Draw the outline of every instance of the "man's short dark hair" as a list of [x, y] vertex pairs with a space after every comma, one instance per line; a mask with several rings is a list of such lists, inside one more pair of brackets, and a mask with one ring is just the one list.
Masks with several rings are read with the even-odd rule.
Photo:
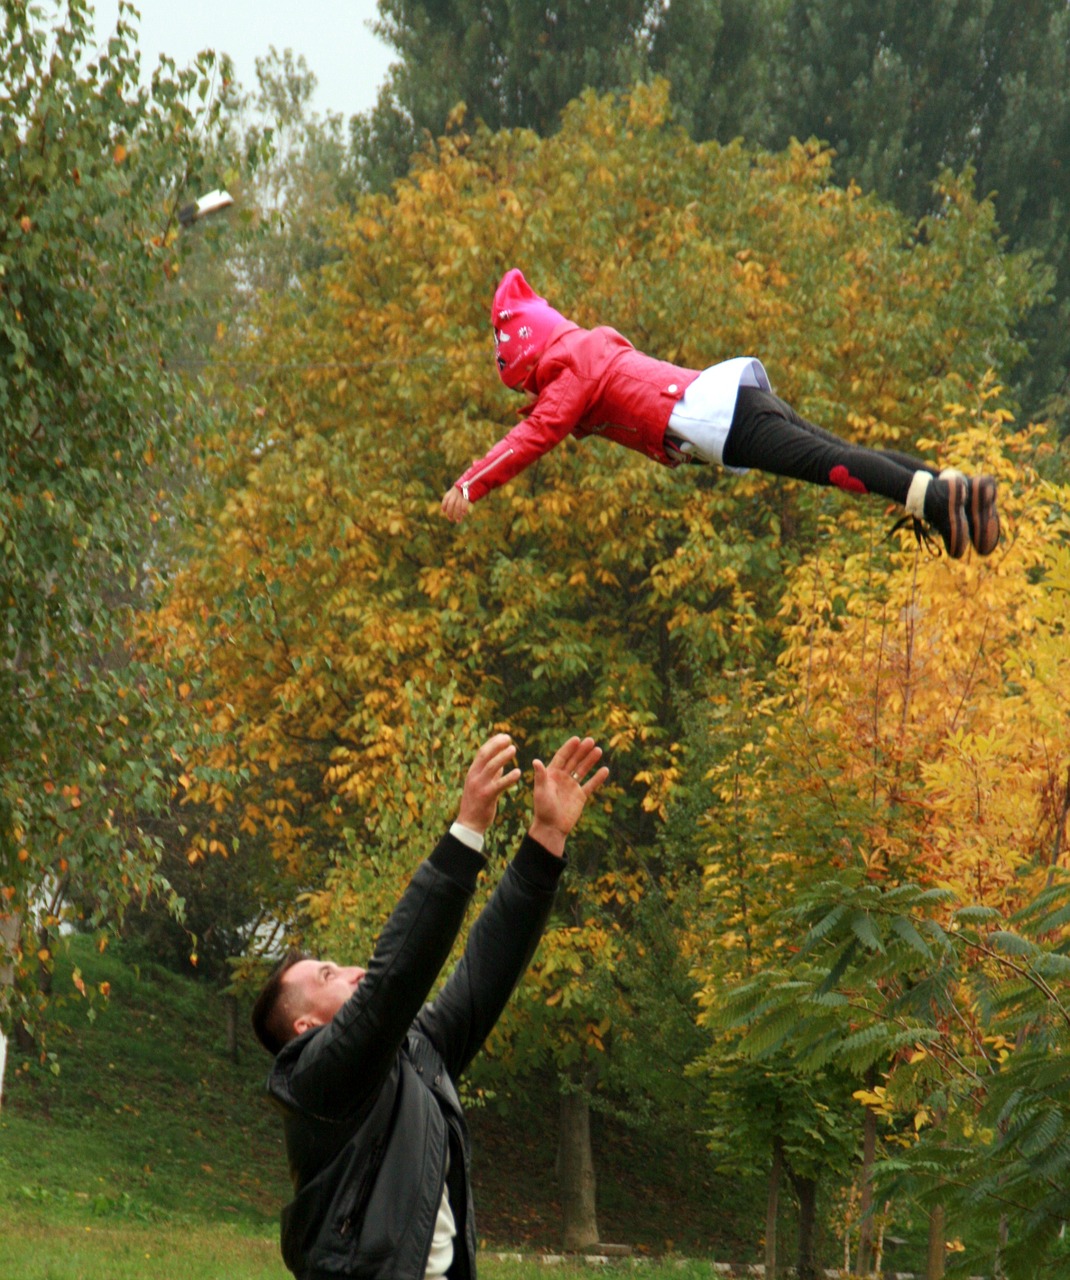
[[284, 974], [297, 963], [310, 957], [302, 951], [292, 949], [275, 965], [254, 1004], [251, 1017], [254, 1031], [261, 1045], [274, 1056], [278, 1054], [287, 1042], [294, 1038], [293, 1021], [300, 1014], [295, 1006], [296, 1002], [283, 983]]

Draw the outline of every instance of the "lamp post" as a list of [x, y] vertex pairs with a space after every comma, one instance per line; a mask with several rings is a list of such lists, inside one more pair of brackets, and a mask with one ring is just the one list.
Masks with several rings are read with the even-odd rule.
[[188, 203], [180, 208], [177, 215], [179, 223], [184, 227], [188, 226], [228, 207], [234, 203], [233, 198], [224, 189], [216, 189], [203, 196], [195, 202]]

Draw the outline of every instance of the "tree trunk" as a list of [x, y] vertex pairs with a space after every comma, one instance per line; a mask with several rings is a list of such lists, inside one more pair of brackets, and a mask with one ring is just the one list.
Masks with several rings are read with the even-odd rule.
[[[873, 1187], [872, 1182], [876, 1156], [877, 1128], [877, 1114], [867, 1106], [864, 1112], [862, 1166], [861, 1172], [860, 1221], [858, 1252], [855, 1269], [860, 1276], [867, 1276], [872, 1272], [874, 1260], [873, 1240], [874, 1236], [873, 1205]], [[876, 1073], [871, 1068], [866, 1077], [866, 1088], [872, 1091], [876, 1082]]]
[[563, 1246], [565, 1250], [578, 1250], [599, 1241], [595, 1197], [595, 1177], [590, 1135], [590, 1112], [587, 1094], [574, 1083], [564, 1080], [560, 1097], [557, 1172], [561, 1196], [563, 1227]]
[[814, 1178], [797, 1176], [792, 1174], [792, 1181], [798, 1201], [799, 1220], [798, 1225], [798, 1251], [796, 1273], [799, 1280], [818, 1280], [818, 1270], [814, 1254], [816, 1229], [816, 1204], [817, 1182]]
[[874, 1252], [873, 1273], [879, 1277], [881, 1273], [883, 1264], [884, 1240], [886, 1227], [888, 1222], [891, 1205], [891, 1201], [886, 1201], [878, 1225], [875, 1241]]
[[935, 1206], [930, 1213], [928, 1227], [928, 1243], [926, 1273], [926, 1280], [943, 1280], [945, 1273], [946, 1249], [946, 1220], [943, 1206]]
[[17, 1048], [22, 1055], [28, 1057], [33, 1056], [37, 1051], [38, 1046], [34, 1035], [24, 1021], [20, 1019], [14, 1024], [14, 1037]]
[[226, 1023], [226, 1044], [228, 1057], [232, 1063], [238, 1063], [238, 1033], [239, 1015], [238, 998], [232, 993], [227, 993], [223, 995]]
[[993, 1274], [996, 1280], [1007, 1280], [1006, 1273], [1003, 1263], [1003, 1253], [1008, 1237], [1009, 1228], [1006, 1214], [1001, 1214], [999, 1221], [998, 1240], [998, 1246], [993, 1262]]
[[14, 979], [14, 955], [18, 945], [20, 926], [19, 917], [8, 914], [0, 915], [0, 1106], [2, 1106], [3, 1087], [8, 1043], [7, 1032], [12, 1004], [11, 996]]
[[784, 1168], [783, 1145], [779, 1138], [774, 1137], [772, 1164], [767, 1185], [765, 1232], [765, 1280], [776, 1280], [777, 1272], [777, 1228], [780, 1185]]

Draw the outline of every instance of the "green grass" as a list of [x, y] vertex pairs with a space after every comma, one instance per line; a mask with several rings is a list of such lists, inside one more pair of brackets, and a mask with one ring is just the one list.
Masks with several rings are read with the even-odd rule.
[[[8, 1229], [12, 1225], [0, 1218], [0, 1275], [6, 1280], [158, 1280], [163, 1275], [169, 1280], [289, 1280], [290, 1275], [279, 1260], [275, 1239], [258, 1239], [222, 1225], [182, 1230], [110, 1225], [62, 1226], [22, 1223], [17, 1233]], [[496, 1258], [489, 1250], [479, 1261], [480, 1280], [590, 1280], [596, 1272], [586, 1263], [569, 1263], [549, 1268], [535, 1256], [516, 1261]], [[682, 1264], [674, 1262], [647, 1262], [638, 1273], [627, 1262], [611, 1270], [613, 1276], [639, 1275], [644, 1280], [715, 1280], [716, 1275], [710, 1262], [690, 1261]]]
[[157, 1280], [164, 1275], [170, 1280], [286, 1280], [290, 1275], [281, 1262], [275, 1237], [256, 1238], [220, 1223], [205, 1227], [180, 1228], [94, 1222], [80, 1226], [69, 1223], [59, 1225], [20, 1214], [14, 1217], [0, 1216], [0, 1274], [7, 1280]]
[[[266, 1235], [274, 1230], [278, 1210], [288, 1193], [285, 1159], [277, 1120], [260, 1096], [268, 1059], [247, 1042], [235, 1064], [225, 1054], [222, 1003], [209, 992], [162, 969], [124, 965], [113, 956], [99, 957], [75, 938], [74, 957], [88, 986], [108, 980], [112, 989], [107, 1008], [91, 1023], [84, 1001], [65, 1002], [47, 1033], [46, 1049], [55, 1053], [61, 1070], [57, 1077], [35, 1063], [10, 1059], [0, 1123], [0, 1212], [8, 1216], [32, 1207], [55, 1222], [89, 1226], [108, 1218], [132, 1224], [225, 1222]], [[56, 991], [71, 989], [69, 967], [57, 964]]]
[[608, 1275], [611, 1280], [687, 1280], [724, 1280], [720, 1273], [715, 1272], [711, 1261], [693, 1260], [643, 1260], [637, 1268], [629, 1258], [604, 1266], [569, 1260], [550, 1267], [537, 1257], [523, 1257], [521, 1261], [499, 1259], [489, 1253], [478, 1260], [478, 1273], [481, 1280], [591, 1280], [599, 1275]]
[[[238, 1060], [226, 1054], [223, 1003], [209, 988], [147, 962], [138, 966], [118, 951], [98, 955], [84, 939], [74, 938], [71, 956], [56, 963], [55, 990], [61, 997], [45, 1045], [61, 1067], [57, 1077], [46, 1063], [9, 1057], [0, 1122], [0, 1280], [283, 1280], [288, 1275], [278, 1254], [278, 1215], [290, 1192], [279, 1120], [262, 1095], [269, 1060], [254, 1043], [243, 1011]], [[757, 1196], [735, 1183], [728, 1187], [709, 1178], [700, 1138], [683, 1133], [637, 1132], [596, 1114], [592, 1119], [599, 1188], [599, 1219], [603, 1239], [631, 1244], [650, 1256], [668, 1250], [705, 1258], [755, 1259]], [[542, 1264], [497, 1263], [492, 1251], [555, 1252], [560, 1238], [560, 1210], [553, 1170], [556, 1139], [556, 1103], [552, 1083], [533, 1083], [505, 1112], [489, 1108], [470, 1112], [474, 1157], [473, 1181], [480, 1241], [487, 1254], [480, 1272], [492, 1280], [525, 1280], [530, 1273], [566, 1279], [572, 1269], [547, 1271]], [[110, 982], [110, 998], [93, 1021], [87, 1003], [74, 995], [71, 966], [76, 963], [88, 987]], [[653, 1267], [642, 1275], [680, 1279], [681, 1270]], [[713, 1274], [698, 1263], [697, 1278]]]

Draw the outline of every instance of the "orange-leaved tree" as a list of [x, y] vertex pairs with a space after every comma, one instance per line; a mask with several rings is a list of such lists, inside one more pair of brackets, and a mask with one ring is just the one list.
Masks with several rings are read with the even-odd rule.
[[[749, 1050], [759, 1055], [808, 1045], [812, 1064], [840, 1061], [856, 1070], [869, 1135], [863, 1192], [871, 1174], [881, 1074], [905, 1073], [898, 1086], [908, 1120], [939, 1115], [944, 1125], [970, 1126], [977, 1089], [977, 1060], [1014, 1041], [1013, 1016], [983, 1019], [970, 985], [956, 976], [944, 990], [936, 963], [869, 981], [866, 961], [884, 950], [886, 928], [924, 957], [928, 946], [906, 912], [896, 915], [895, 897], [907, 884], [948, 894], [937, 915], [946, 925], [956, 904], [994, 909], [995, 923], [1028, 905], [1048, 886], [1065, 853], [1070, 743], [1067, 695], [1070, 653], [1065, 643], [1067, 489], [1039, 480], [1037, 468], [1050, 448], [1039, 429], [1006, 434], [999, 387], [988, 378], [968, 397], [948, 403], [933, 433], [1000, 479], [1005, 540], [993, 558], [953, 563], [917, 554], [894, 575], [875, 573], [872, 556], [814, 555], [793, 569], [782, 601], [784, 644], [776, 677], [766, 682], [753, 714], [710, 772], [716, 797], [708, 812], [707, 883], [714, 911], [740, 901], [740, 882], [746, 882], [746, 950], [703, 956], [697, 966], [705, 1021], [715, 1030], [734, 1025], [732, 981], [748, 984]], [[785, 933], [783, 910], [819, 886], [830, 904], [814, 923], [840, 949], [814, 977], [813, 1005], [804, 1001], [808, 979], [786, 956], [800, 940]], [[896, 1013], [909, 988], [933, 991], [928, 1026]], [[875, 914], [847, 906], [860, 881], [891, 894]], [[980, 943], [968, 953], [985, 973], [1000, 962]]]
[[[497, 1044], [520, 1033], [562, 1072], [565, 1096], [586, 1098], [629, 1015], [616, 974], [630, 956], [621, 943], [653, 881], [670, 888], [692, 863], [655, 839], [686, 762], [677, 695], [718, 683], [746, 628], [757, 661], [769, 661], [783, 566], [808, 556], [825, 518], [847, 511], [842, 495], [696, 468], [674, 473], [598, 441], [566, 443], [475, 508], [460, 530], [440, 519], [437, 501], [455, 477], [510, 424], [515, 406], [495, 376], [488, 302], [504, 269], [520, 265], [538, 289], [580, 323], [610, 322], [648, 351], [696, 368], [747, 350], [764, 357], [780, 389], [815, 418], [878, 445], [930, 436], [953, 387], [981, 380], [989, 361], [1017, 354], [1007, 326], [1032, 290], [1024, 264], [1000, 256], [989, 210], [949, 183], [944, 217], [920, 240], [885, 206], [829, 185], [829, 156], [814, 144], [771, 155], [691, 141], [668, 122], [666, 86], [652, 85], [622, 99], [586, 97], [572, 105], [556, 137], [457, 132], [442, 141], [389, 196], [369, 198], [338, 220], [331, 264], [270, 299], [215, 378], [230, 407], [230, 432], [204, 443], [206, 482], [188, 566], [172, 583], [169, 605], [146, 622], [146, 641], [182, 662], [225, 745], [188, 764], [189, 796], [251, 839], [265, 840], [307, 903], [306, 936], [335, 944], [380, 919], [454, 805], [466, 755], [492, 728], [509, 727], [526, 762], [573, 731], [594, 733], [607, 749], [613, 784], [576, 837], [560, 928], [552, 928]], [[885, 515], [877, 502], [843, 520], [834, 555], [857, 554]], [[502, 815], [505, 829], [523, 821], [521, 799]], [[900, 564], [882, 552], [875, 572]]]

